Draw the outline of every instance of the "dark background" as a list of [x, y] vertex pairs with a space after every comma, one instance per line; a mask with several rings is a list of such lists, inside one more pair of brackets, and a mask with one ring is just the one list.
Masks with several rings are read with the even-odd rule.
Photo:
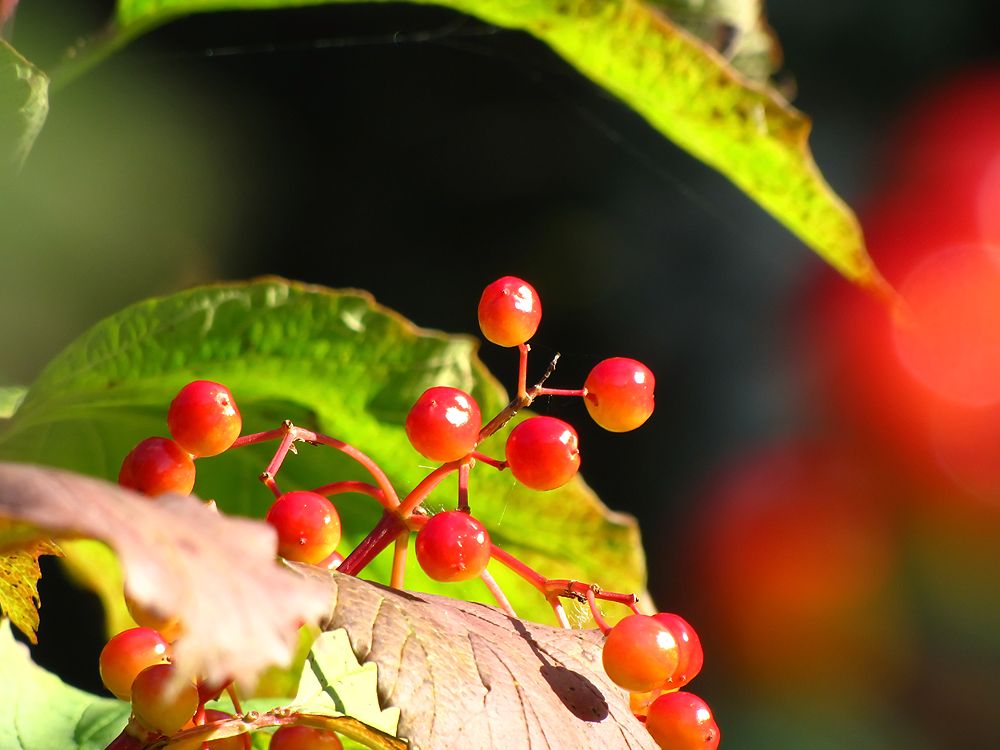
[[[809, 419], [791, 352], [802, 291], [813, 277], [832, 273], [800, 243], [721, 177], [684, 154], [531, 37], [433, 7], [391, 4], [208, 15], [177, 21], [137, 41], [52, 97], [51, 114], [24, 176], [25, 188], [0, 208], [5, 318], [31, 321], [1, 332], [0, 381], [27, 384], [45, 361], [96, 320], [132, 301], [206, 280], [273, 274], [336, 287], [361, 287], [423, 326], [476, 333], [475, 306], [484, 283], [508, 272], [529, 279], [541, 293], [546, 314], [533, 346], [540, 359], [562, 352], [556, 385], [578, 386], [594, 361], [613, 354], [645, 360], [657, 375], [657, 412], [643, 430], [618, 437], [581, 423], [584, 475], [609, 505], [639, 515], [650, 552], [650, 588], [662, 609], [698, 611], [688, 544], [695, 498], [718, 466], [752, 447], [800, 430]], [[798, 92], [795, 103], [814, 118], [813, 150], [828, 180], [850, 202], [862, 202], [879, 182], [885, 134], [911, 100], [958, 69], [999, 59], [1000, 7], [995, 2], [898, 0], [815, 3], [781, 0], [767, 5]], [[716, 707], [728, 747], [901, 747], [895, 730], [847, 740], [756, 723], [742, 696], [755, 687], [714, 665], [694, 686]], [[22, 0], [12, 40], [24, 54], [46, 67], [78, 36], [95, 31], [111, 13], [110, 2]], [[511, 383], [516, 365], [509, 352], [485, 346], [482, 356], [503, 381]], [[43, 643], [60, 641], [56, 597], [43, 611]], [[909, 747], [977, 747], [958, 743], [914, 729]], [[573, 415], [575, 405], [538, 403], [541, 411]], [[93, 687], [97, 675], [73, 677]]]

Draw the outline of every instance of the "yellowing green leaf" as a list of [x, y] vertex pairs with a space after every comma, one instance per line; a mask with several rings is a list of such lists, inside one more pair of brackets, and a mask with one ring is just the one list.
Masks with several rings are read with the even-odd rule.
[[346, 631], [339, 629], [323, 633], [314, 641], [303, 671], [297, 695], [291, 707], [295, 710], [305, 713], [335, 716], [348, 715], [390, 734], [395, 734], [400, 716], [399, 708], [381, 708], [378, 695], [378, 666], [373, 662], [359, 663]]
[[37, 583], [41, 575], [37, 558], [42, 555], [60, 555], [59, 549], [49, 541], [39, 540], [22, 549], [0, 554], [0, 612], [5, 616], [35, 644], [39, 621]]
[[[471, 14], [496, 25], [524, 30], [549, 45], [582, 73], [621, 99], [667, 138], [726, 176], [845, 276], [855, 282], [879, 288], [885, 286], [868, 256], [857, 218], [828, 185], [816, 165], [808, 145], [810, 121], [774, 89], [744, 76], [714, 47], [671, 22], [656, 3], [638, 0], [438, 0], [433, 3]], [[342, 0], [118, 0], [117, 13], [120, 42], [169, 19], [191, 13], [224, 10], [298, 7]], [[759, 10], [754, 3], [716, 3], [722, 23], [738, 32], [750, 58], [771, 52], [770, 30], [759, 22]], [[704, 36], [712, 33], [712, 15], [699, 14], [691, 22]]]

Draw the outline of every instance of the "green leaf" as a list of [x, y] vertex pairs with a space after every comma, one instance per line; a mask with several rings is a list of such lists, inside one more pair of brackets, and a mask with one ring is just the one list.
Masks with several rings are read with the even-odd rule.
[[[884, 284], [869, 257], [857, 218], [824, 180], [807, 145], [811, 122], [772, 88], [744, 77], [711, 45], [670, 22], [657, 3], [628, 0], [437, 0], [431, 3], [453, 8], [497, 25], [523, 30], [543, 41], [586, 76], [620, 98], [668, 138], [700, 160], [721, 172], [850, 280], [884, 290]], [[168, 20], [189, 13], [241, 9], [285, 8], [330, 3], [344, 0], [117, 0], [117, 44]], [[726, 29], [733, 27], [749, 61], [772, 52], [772, 36], [753, 4], [720, 1], [711, 4]], [[699, 14], [690, 22], [708, 36], [719, 26], [712, 15]], [[425, 5], [432, 0], [411, 0]]]
[[[427, 461], [413, 451], [402, 429], [409, 407], [428, 386], [446, 384], [472, 392], [486, 416], [497, 412], [508, 402], [505, 393], [476, 357], [474, 339], [422, 330], [358, 292], [338, 292], [269, 278], [249, 283], [205, 287], [137, 304], [94, 326], [50, 364], [32, 386], [15, 416], [0, 427], [0, 458], [55, 465], [113, 480], [124, 456], [141, 438], [166, 432], [165, 413], [172, 396], [187, 382], [201, 378], [221, 381], [231, 388], [243, 415], [245, 433], [275, 428], [285, 419], [347, 441], [374, 458], [401, 493], [413, 487], [428, 473]], [[610, 590], [641, 592], [645, 586], [644, 562], [635, 520], [608, 511], [579, 478], [556, 492], [538, 493], [516, 484], [510, 474], [481, 464], [472, 472], [470, 496], [475, 513], [487, 526], [495, 542], [550, 577], [594, 582]], [[213, 458], [198, 460], [198, 495], [215, 499], [224, 511], [262, 518], [274, 498], [257, 480], [277, 446], [273, 443], [234, 450]], [[312, 488], [343, 479], [370, 479], [358, 465], [333, 449], [304, 445], [286, 459], [278, 478], [281, 489]], [[341, 551], [350, 551], [379, 520], [382, 507], [368, 497], [342, 494], [336, 501], [346, 529]], [[532, 587], [494, 563], [490, 567], [521, 617], [552, 622], [552, 611]], [[431, 582], [411, 561], [406, 586], [489, 603], [493, 601], [479, 581], [450, 584]], [[455, 507], [456, 483], [449, 478], [430, 496], [429, 508]], [[392, 554], [382, 554], [364, 575], [387, 582]], [[488, 454], [501, 456], [506, 429], [480, 447]]]
[[381, 709], [378, 696], [378, 666], [373, 662], [359, 663], [346, 631], [339, 629], [323, 633], [315, 640], [306, 661], [296, 698], [290, 707], [299, 712], [332, 716], [350, 716], [394, 736], [401, 716], [398, 708]]
[[2, 39], [0, 39], [0, 176], [9, 171], [16, 171], [23, 163], [44, 123], [48, 110], [48, 78]]
[[20, 386], [9, 386], [5, 387], [0, 387], [0, 419], [10, 418], [18, 408], [26, 393], [27, 389]]
[[10, 618], [11, 623], [27, 636], [32, 643], [37, 643], [36, 632], [39, 624], [37, 583], [41, 575], [37, 558], [42, 555], [60, 555], [59, 549], [49, 541], [33, 541], [27, 548], [0, 554], [0, 614]]
[[0, 626], [0, 748], [8, 750], [103, 750], [121, 731], [127, 721], [130, 709], [127, 703], [95, 696], [68, 685], [32, 662], [26, 647], [14, 640], [9, 625], [4, 621]]

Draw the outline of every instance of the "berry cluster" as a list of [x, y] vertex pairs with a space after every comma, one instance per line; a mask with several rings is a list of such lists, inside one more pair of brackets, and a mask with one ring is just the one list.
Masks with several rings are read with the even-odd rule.
[[636, 614], [625, 617], [608, 632], [602, 655], [604, 667], [609, 677], [618, 685], [630, 691], [630, 702], [633, 711], [661, 747], [682, 750], [686, 748], [717, 748], [721, 735], [709, 707], [698, 696], [680, 690], [700, 672], [703, 662], [703, 651], [697, 634], [683, 618], [673, 613], [659, 613], [651, 616]]
[[[180, 681], [171, 660], [172, 642], [160, 632], [150, 627], [136, 627], [121, 632], [109, 640], [100, 654], [100, 674], [105, 687], [119, 699], [132, 702], [132, 715], [129, 726], [123, 736], [137, 738], [144, 742], [214, 722], [224, 722], [243, 713], [232, 685], [214, 686], [201, 681]], [[301, 726], [280, 726], [271, 739], [271, 750], [341, 750], [341, 744], [335, 733]], [[201, 742], [200, 750], [249, 750], [252, 744], [248, 733]], [[229, 692], [237, 712], [232, 714], [206, 707], [206, 703], [219, 699], [223, 691]]]
[[[439, 465], [402, 498], [375, 461], [349, 443], [284, 422], [278, 429], [240, 436], [241, 417], [230, 391], [218, 383], [200, 380], [185, 386], [170, 405], [167, 420], [172, 439], [154, 437], [141, 442], [124, 459], [118, 482], [153, 497], [166, 492], [190, 493], [195, 481], [194, 460], [253, 444], [278, 440], [279, 446], [260, 478], [275, 497], [265, 519], [277, 532], [279, 556], [356, 576], [381, 551], [394, 544], [391, 586], [403, 588], [409, 536], [414, 533], [418, 565], [433, 581], [452, 582], [479, 578], [507, 614], [517, 616], [487, 567], [493, 560], [529, 582], [547, 599], [562, 627], [570, 627], [561, 598], [586, 602], [597, 625], [607, 636], [603, 654], [605, 670], [615, 683], [630, 691], [632, 709], [660, 746], [678, 750], [717, 746], [720, 736], [710, 711], [698, 697], [679, 690], [700, 671], [703, 655], [697, 635], [683, 619], [671, 614], [641, 615], [635, 594], [609, 592], [592, 583], [547, 578], [493, 543], [486, 528], [472, 513], [469, 497], [470, 472], [479, 464], [510, 472], [519, 483], [538, 491], [554, 490], [572, 480], [580, 465], [579, 437], [572, 425], [550, 416], [529, 416], [510, 430], [501, 459], [481, 453], [477, 448], [541, 395], [581, 397], [591, 418], [610, 432], [629, 431], [642, 425], [654, 411], [654, 377], [645, 364], [620, 356], [597, 363], [580, 389], [555, 389], [543, 385], [555, 370], [556, 358], [538, 384], [527, 386], [528, 343], [542, 320], [539, 296], [529, 283], [508, 275], [487, 286], [479, 303], [479, 323], [485, 338], [501, 346], [517, 348], [519, 355], [517, 396], [486, 424], [474, 396], [451, 386], [433, 386], [419, 396], [406, 417], [405, 430], [412, 447], [425, 458]], [[181, 634], [184, 624], [158, 618], [129, 602], [138, 627], [115, 636], [100, 657], [104, 684], [118, 697], [133, 700], [133, 722], [144, 731], [168, 736], [183, 728], [229, 719], [204, 706], [226, 689], [240, 712], [232, 685], [209, 687], [193, 683], [173, 690], [170, 642]], [[278, 472], [297, 441], [328, 446], [345, 453], [368, 471], [374, 481], [338, 480], [318, 488], [282, 492], [277, 483]], [[329, 497], [345, 493], [368, 495], [386, 510], [378, 524], [346, 558], [335, 550], [341, 538], [341, 520]], [[302, 726], [284, 726], [272, 737], [271, 748], [340, 747], [335, 736]], [[451, 474], [457, 475], [458, 494], [456, 508], [430, 515], [422, 506], [432, 490]], [[611, 628], [600, 610], [599, 601], [625, 605], [633, 612]], [[203, 747], [227, 750], [250, 746], [246, 734], [205, 743]]]

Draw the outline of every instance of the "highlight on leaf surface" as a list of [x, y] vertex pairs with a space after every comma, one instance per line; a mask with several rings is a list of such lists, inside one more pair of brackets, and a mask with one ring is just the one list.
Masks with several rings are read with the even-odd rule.
[[[212, 683], [233, 679], [251, 686], [265, 666], [287, 663], [293, 655], [300, 623], [318, 623], [326, 608], [324, 589], [275, 563], [276, 540], [273, 531], [263, 523], [219, 515], [193, 497], [164, 496], [155, 502], [112, 484], [62, 471], [3, 462], [0, 466], [0, 517], [34, 525], [43, 533], [58, 538], [86, 537], [103, 541], [117, 553], [124, 570], [127, 594], [145, 608], [181, 618], [187, 636], [176, 643], [174, 653], [181, 676], [199, 676]], [[212, 585], [206, 585], [206, 571], [212, 571]]]
[[32, 662], [27, 647], [15, 640], [8, 623], [3, 620], [0, 624], [0, 735], [0, 748], [18, 750], [104, 750], [126, 723], [129, 712], [128, 704], [114, 699], [95, 696], [64, 683], [56, 676]]
[[[756, 1], [740, 0], [703, 5], [679, 0], [530, 0], [514, 3], [507, 0], [435, 0], [434, 4], [464, 12], [498, 26], [523, 30], [545, 43], [588, 78], [614, 94], [676, 144], [727, 177], [847, 278], [885, 292], [885, 285], [868, 256], [859, 223], [854, 214], [824, 180], [808, 146], [810, 121], [765, 81], [775, 64], [778, 47]], [[116, 46], [158, 25], [186, 14], [224, 10], [268, 9], [337, 3], [343, 0], [117, 0]]]
[[[285, 419], [350, 442], [373, 459], [401, 493], [417, 486], [426, 473], [403, 428], [411, 406], [429, 386], [447, 384], [472, 395], [484, 413], [496, 414], [509, 402], [506, 392], [476, 356], [474, 338], [422, 329], [362, 292], [309, 286], [272, 277], [248, 282], [206, 286], [135, 304], [94, 325], [46, 366], [11, 419], [0, 423], [0, 458], [56, 466], [109, 478], [116, 476], [122, 457], [142, 438], [162, 432], [168, 403], [184, 384], [203, 376], [226, 384], [237, 399], [247, 432], [276, 428]], [[475, 512], [494, 540], [529, 565], [554, 577], [595, 582], [609, 589], [642, 592], [645, 588], [645, 564], [637, 525], [632, 517], [610, 511], [579, 477], [543, 496], [512, 480], [510, 473], [488, 471], [475, 478]], [[249, 446], [199, 461], [195, 493], [214, 498], [223, 512], [263, 519], [272, 499], [255, 479], [270, 459], [267, 446]], [[281, 484], [289, 490], [321, 487], [333, 478], [366, 480], [368, 475], [335, 451], [303, 444], [282, 464]], [[380, 519], [383, 506], [367, 497], [347, 496], [337, 504], [343, 528], [340, 550], [351, 550]], [[520, 617], [554, 623], [552, 609], [533, 587], [503, 569], [493, 572]], [[494, 600], [479, 579], [450, 584], [433, 581], [414, 564], [407, 571], [407, 587], [490, 603]], [[99, 579], [105, 562], [93, 545], [73, 544], [66, 551], [70, 566], [98, 592], [108, 589]], [[381, 556], [365, 572], [376, 580], [389, 580], [392, 556]], [[480, 447], [484, 452], [500, 455], [513, 422]], [[444, 485], [432, 495], [431, 504], [451, 498], [453, 485]], [[467, 328], [475, 327], [475, 310], [470, 311]]]
[[333, 604], [328, 627], [345, 629], [354, 653], [364, 666], [377, 665], [379, 704], [402, 707], [397, 733], [414, 747], [426, 750], [457, 750], [471, 746], [497, 749], [547, 747], [556, 750], [619, 750], [657, 747], [630, 710], [627, 693], [610, 682], [601, 665], [602, 634], [597, 630], [566, 630], [512, 618], [491, 607], [438, 596], [399, 591], [337, 573], [303, 568], [303, 573], [327, 584]]

